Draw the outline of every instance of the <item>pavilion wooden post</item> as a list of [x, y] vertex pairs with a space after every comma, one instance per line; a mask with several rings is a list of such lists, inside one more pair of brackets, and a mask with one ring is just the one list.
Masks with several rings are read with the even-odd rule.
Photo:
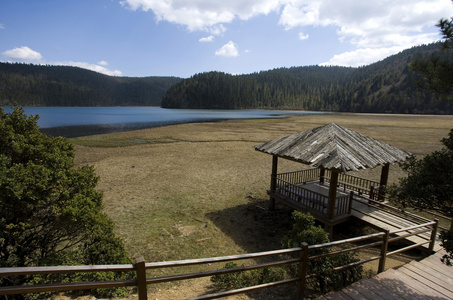
[[390, 163], [386, 163], [382, 168], [380, 180], [380, 185], [378, 193], [378, 201], [384, 201], [385, 197], [385, 188], [388, 182], [389, 172]]
[[[275, 192], [276, 190], [276, 182], [278, 167], [278, 157], [277, 155], [273, 155], [272, 167], [271, 184], [270, 188], [271, 192]], [[271, 195], [270, 199], [269, 210], [275, 210], [275, 197], [274, 199]]]
[[322, 167], [320, 167], [320, 176], [319, 180], [321, 184], [324, 184], [325, 180], [324, 181], [325, 173], [325, 169]]
[[[335, 203], [336, 200], [337, 188], [339, 172], [335, 170], [331, 170], [331, 174], [329, 192], [329, 196], [327, 208], [327, 218], [331, 221], [334, 217]], [[333, 232], [333, 226], [328, 224], [326, 224], [325, 229], [331, 236]]]

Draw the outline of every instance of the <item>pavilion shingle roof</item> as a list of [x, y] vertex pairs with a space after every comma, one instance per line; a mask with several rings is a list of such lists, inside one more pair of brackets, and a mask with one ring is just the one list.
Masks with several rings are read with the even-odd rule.
[[388, 163], [393, 164], [396, 162], [403, 161], [413, 154], [345, 128], [334, 123], [331, 123], [326, 125], [303, 132], [284, 137], [254, 146], [256, 150], [281, 157], [301, 162], [316, 167], [322, 167], [332, 170], [338, 170], [344, 172], [376, 167], [384, 165]]

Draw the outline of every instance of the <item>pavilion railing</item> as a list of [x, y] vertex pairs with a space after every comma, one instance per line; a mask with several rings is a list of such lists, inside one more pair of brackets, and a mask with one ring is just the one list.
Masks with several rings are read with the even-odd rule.
[[289, 182], [293, 184], [303, 184], [308, 182], [317, 181], [320, 179], [320, 169], [318, 168], [312, 168], [314, 169], [309, 169], [290, 172], [281, 173], [277, 174], [277, 178]]
[[[278, 177], [276, 179], [276, 187], [274, 192], [279, 194], [303, 207], [312, 213], [328, 217], [328, 205], [329, 197], [319, 193], [307, 189], [302, 186], [282, 179]], [[351, 203], [353, 195], [352, 194], [335, 198], [334, 210], [332, 218], [351, 213]], [[290, 175], [287, 178], [292, 175], [299, 175], [297, 174], [290, 174], [286, 173], [286, 175]]]
[[[360, 195], [364, 195], [373, 200], [378, 200], [380, 186], [379, 182], [355, 176], [344, 173], [339, 173], [338, 183], [338, 187], [343, 188], [346, 192], [346, 190], [353, 191]], [[324, 176], [321, 176], [321, 168], [312, 168], [314, 169], [309, 169], [297, 171], [281, 173], [277, 174], [277, 178], [297, 185], [300, 184], [304, 184], [309, 182], [318, 181], [328, 183], [330, 183], [331, 171], [325, 170]]]
[[[371, 180], [355, 176], [344, 173], [339, 173], [338, 182], [338, 187], [345, 189], [343, 190], [348, 190], [356, 192], [360, 195], [364, 195], [368, 196], [371, 200], [378, 200], [378, 198], [380, 187], [380, 183], [376, 181]], [[329, 181], [331, 173], [332, 172], [326, 169], [324, 179], [325, 181]]]

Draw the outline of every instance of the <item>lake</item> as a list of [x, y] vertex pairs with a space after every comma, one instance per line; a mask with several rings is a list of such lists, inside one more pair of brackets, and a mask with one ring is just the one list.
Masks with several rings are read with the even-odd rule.
[[[39, 115], [38, 124], [42, 132], [54, 136], [73, 137], [118, 132], [157, 127], [184, 123], [217, 121], [233, 119], [280, 118], [290, 115], [318, 114], [321, 112], [295, 111], [269, 110], [211, 110], [189, 109], [166, 109], [158, 107], [24, 107], [24, 110], [27, 115]], [[12, 110], [8, 107], [3, 107], [8, 113]]]

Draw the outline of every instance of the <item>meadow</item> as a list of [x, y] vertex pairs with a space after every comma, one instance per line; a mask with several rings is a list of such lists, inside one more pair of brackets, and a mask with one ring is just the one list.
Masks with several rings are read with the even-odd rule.
[[[290, 227], [290, 210], [282, 207], [272, 212], [268, 211], [268, 198], [266, 192], [269, 187], [272, 157], [254, 150], [252, 146], [277, 138], [333, 122], [358, 132], [421, 156], [441, 148], [441, 139], [447, 136], [453, 125], [453, 116], [355, 114], [325, 114], [321, 115], [294, 116], [282, 119], [239, 120], [206, 123], [193, 123], [103, 135], [82, 137], [71, 139], [76, 149], [76, 165], [93, 164], [100, 179], [97, 190], [103, 192], [105, 211], [115, 222], [115, 232], [124, 242], [130, 257], [143, 256], [148, 262], [230, 255], [279, 249], [281, 238]], [[180, 285], [162, 287], [165, 291], [155, 291], [155, 299], [172, 299], [182, 292]], [[301, 164], [280, 159], [278, 172], [297, 170], [308, 167]], [[396, 164], [390, 168], [390, 183], [405, 175]], [[381, 169], [360, 171], [359, 176], [378, 180]], [[191, 283], [181, 283], [185, 288], [196, 290], [205, 289], [208, 281], [197, 286]], [[395, 264], [404, 263], [412, 258], [402, 256], [395, 259]], [[336, 237], [342, 238], [341, 226]], [[234, 299], [251, 299], [246, 296], [240, 296]]]

